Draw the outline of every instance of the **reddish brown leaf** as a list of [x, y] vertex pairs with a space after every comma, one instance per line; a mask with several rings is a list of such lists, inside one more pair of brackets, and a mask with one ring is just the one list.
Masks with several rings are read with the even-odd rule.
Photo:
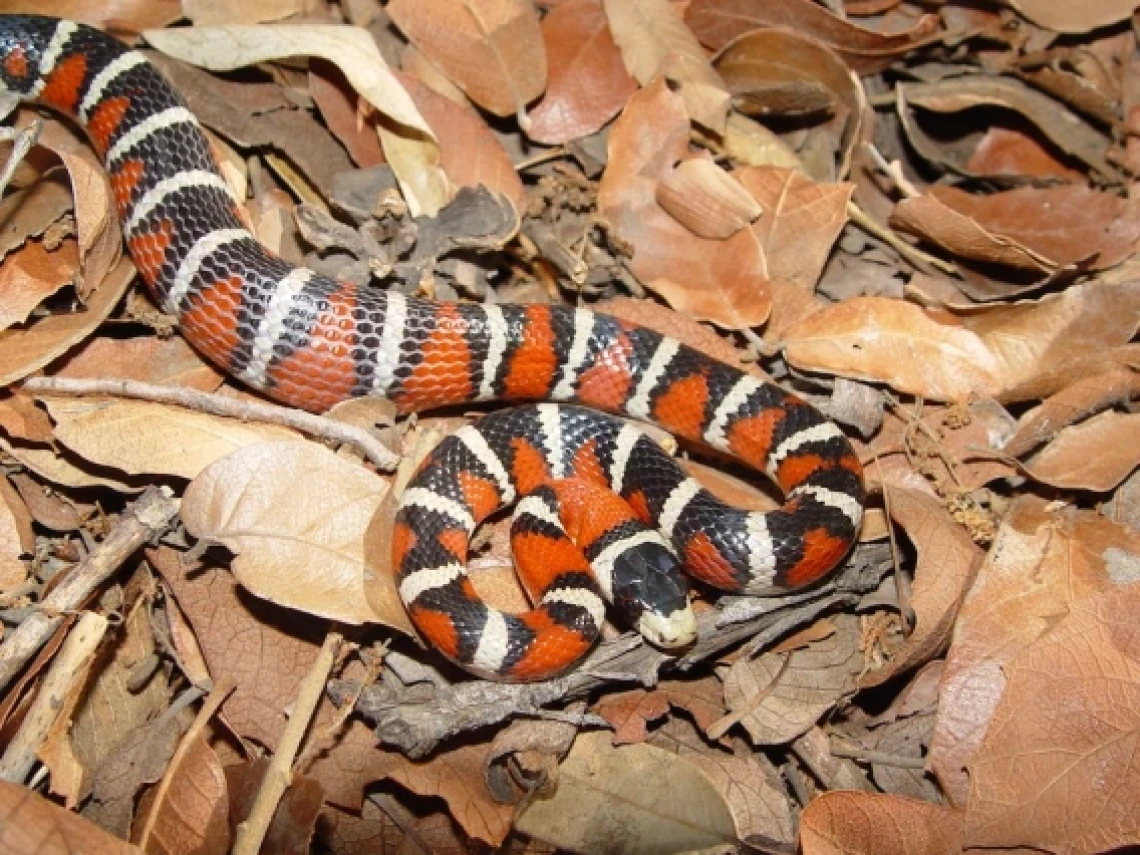
[[528, 0], [391, 0], [386, 7], [387, 12], [408, 38], [475, 102], [496, 115], [505, 116], [513, 115], [539, 96], [546, 89], [546, 56], [539, 22], [534, 8]]
[[733, 39], [748, 31], [763, 28], [780, 27], [797, 31], [813, 37], [833, 48], [856, 73], [868, 74], [881, 70], [910, 51], [938, 40], [939, 21], [935, 15], [924, 15], [906, 32], [883, 34], [840, 18], [810, 0], [782, 0], [778, 3], [758, 2], [754, 0], [693, 0], [685, 19], [703, 44], [717, 51]]
[[1097, 415], [1082, 423], [1064, 428], [1052, 442], [1026, 462], [1026, 470], [1034, 479], [1060, 488], [1090, 490], [1103, 492], [1116, 488], [1140, 463], [1140, 413], [1127, 414], [1109, 411]]
[[115, 855], [143, 855], [141, 850], [109, 834], [91, 822], [50, 802], [36, 793], [20, 785], [0, 781], [0, 849], [8, 855]]
[[1047, 634], [1004, 664], [1008, 683], [977, 754], [969, 764], [970, 796], [966, 813], [966, 841], [968, 846], [1027, 847], [1056, 852], [1102, 852], [1135, 843], [1140, 836], [1140, 815], [1133, 809], [1140, 795], [1140, 755], [1135, 748], [1140, 732], [1140, 634], [1136, 632], [1135, 617], [1140, 604], [1140, 586], [1132, 584], [1079, 601]]
[[651, 692], [639, 689], [606, 695], [594, 706], [594, 711], [608, 721], [614, 728], [613, 745], [643, 743], [648, 736], [647, 724], [664, 716], [669, 711], [669, 699], [663, 692], [656, 690]]
[[966, 164], [967, 170], [984, 175], [1024, 175], [1038, 177], [1056, 177], [1068, 180], [1081, 179], [1082, 173], [1066, 165], [1032, 135], [1010, 128], [996, 126], [988, 129], [978, 143]]
[[804, 855], [958, 855], [962, 850], [962, 812], [950, 808], [888, 794], [853, 792], [831, 792], [814, 799], [803, 812], [801, 819], [800, 842]]
[[157, 788], [150, 789], [141, 800], [131, 838], [150, 855], [180, 855], [191, 851], [199, 855], [224, 855], [229, 851], [230, 839], [226, 777], [218, 757], [202, 736], [198, 735], [191, 743], [178, 768], [177, 776], [173, 779], [151, 827], [146, 842], [141, 839], [144, 828], [141, 824], [151, 813]]
[[25, 246], [8, 256], [0, 268], [0, 330], [5, 330], [15, 325], [24, 323], [33, 310], [45, 299], [62, 288], [71, 284], [77, 272], [78, 251], [75, 240], [64, 240], [59, 248], [49, 252], [41, 241], [29, 241]]
[[309, 88], [313, 99], [330, 129], [345, 147], [358, 167], [366, 168], [385, 162], [376, 126], [376, 118], [366, 114], [362, 108], [362, 100], [342, 73], [334, 64], [315, 60], [310, 66], [309, 77]]
[[598, 209], [621, 237], [632, 245], [634, 254], [629, 266], [641, 281], [658, 292], [678, 311], [734, 329], [763, 323], [770, 308], [759, 250], [752, 232], [745, 229], [724, 242], [697, 237], [658, 206], [655, 196], [658, 184], [677, 162], [688, 156], [688, 121], [680, 98], [668, 89], [662, 78], [633, 97], [609, 135], [609, 165], [599, 186]]
[[541, 21], [549, 68], [549, 77], [545, 95], [530, 113], [530, 125], [526, 132], [530, 138], [549, 145], [560, 145], [594, 133], [617, 114], [637, 89], [636, 82], [629, 76], [609, 28], [602, 0], [569, 0], [554, 9]]

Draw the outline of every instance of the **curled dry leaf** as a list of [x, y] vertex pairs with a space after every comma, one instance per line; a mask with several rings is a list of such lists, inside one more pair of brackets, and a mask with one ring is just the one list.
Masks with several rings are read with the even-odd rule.
[[504, 147], [485, 122], [467, 103], [458, 104], [437, 93], [418, 80], [399, 71], [396, 76], [406, 88], [417, 108], [441, 139], [441, 166], [451, 185], [456, 188], [484, 186], [492, 192], [506, 196], [511, 202], [516, 212], [525, 212], [525, 189]]
[[9, 855], [66, 855], [83, 852], [87, 855], [143, 855], [142, 850], [115, 837], [88, 820], [49, 801], [35, 792], [19, 785], [0, 780], [0, 849]]
[[724, 82], [713, 68], [705, 52], [682, 18], [676, 6], [665, 0], [603, 0], [615, 42], [619, 46], [626, 68], [644, 87], [660, 75], [678, 86], [687, 111], [693, 121], [718, 134], [723, 133], [731, 99]]
[[679, 222], [700, 237], [725, 240], [750, 224], [761, 214], [761, 207], [754, 197], [732, 176], [710, 159], [694, 158], [682, 162], [657, 185], [656, 200], [658, 204]]
[[783, 28], [806, 34], [831, 47], [855, 73], [870, 74], [883, 69], [910, 51], [940, 40], [938, 16], [928, 14], [921, 16], [909, 31], [886, 34], [857, 25], [808, 0], [783, 0], [777, 3], [752, 0], [692, 0], [686, 16], [686, 21], [703, 44], [717, 51], [743, 33], [764, 28]]
[[[864, 97], [859, 79], [852, 75], [840, 57], [827, 45], [807, 35], [783, 29], [766, 29], [747, 32], [726, 45], [713, 62], [735, 98], [738, 108], [754, 114], [748, 107], [748, 103], [777, 88], [810, 86], [827, 94], [827, 107], [819, 112], [826, 115], [809, 131], [809, 135], [820, 139], [799, 145], [799, 151], [819, 151], [827, 158], [826, 169], [816, 170], [825, 157], [809, 158], [810, 175], [820, 181], [832, 181], [847, 174], [853, 147], [862, 128]], [[781, 111], [764, 101], [761, 106], [762, 115], [794, 114], [795, 101]]]
[[1043, 637], [1004, 664], [1008, 684], [996, 708], [980, 749], [968, 766], [970, 785], [965, 841], [968, 846], [1032, 848], [1056, 852], [1102, 852], [1135, 843], [1140, 835], [1140, 817], [1134, 807], [1140, 797], [1140, 761], [1135, 745], [1140, 726], [1140, 634], [1136, 633], [1135, 616], [1140, 605], [1140, 586], [1131, 584], [1081, 600]]
[[385, 8], [390, 17], [416, 46], [476, 103], [499, 117], [517, 114], [545, 91], [547, 73], [546, 56], [537, 13], [529, 0], [391, 0]]
[[1080, 3], [1073, 4], [1051, 0], [1006, 0], [1010, 5], [1032, 22], [1043, 28], [1065, 33], [1084, 33], [1126, 20], [1135, 12], [1134, 0], [1084, 0]]
[[708, 735], [719, 738], [732, 724], [740, 722], [755, 745], [776, 745], [791, 741], [812, 727], [822, 714], [855, 690], [855, 680], [863, 668], [863, 656], [859, 648], [857, 619], [849, 615], [839, 615], [835, 620], [836, 632], [789, 652], [768, 652], [754, 659], [743, 656], [733, 663], [725, 677], [725, 700], [730, 710], [729, 715], [711, 727]]
[[78, 250], [74, 240], [65, 240], [53, 251], [49, 251], [42, 241], [31, 241], [8, 255], [0, 269], [0, 332], [27, 321], [30, 314], [47, 298], [74, 281], [78, 264]]
[[299, 434], [289, 428], [215, 416], [175, 406], [137, 400], [108, 398], [83, 398], [40, 396], [56, 423], [55, 436], [66, 446], [91, 462], [134, 475], [165, 474], [191, 479], [212, 463], [241, 448], [264, 442], [300, 440]]
[[846, 209], [854, 189], [851, 183], [818, 184], [797, 171], [772, 167], [746, 167], [737, 173], [740, 181], [763, 207], [763, 215], [752, 225], [752, 231], [760, 245], [767, 279], [791, 284], [809, 291], [814, 290], [836, 239], [847, 221]]
[[530, 124], [525, 133], [535, 141], [551, 145], [560, 145], [595, 133], [617, 114], [637, 89], [636, 83], [627, 72], [609, 26], [602, 0], [568, 0], [548, 12], [541, 24], [549, 68], [546, 94], [529, 114]]
[[1054, 438], [1060, 430], [1101, 410], [1140, 395], [1140, 373], [1119, 365], [1111, 365], [1069, 385], [1024, 414], [1019, 421], [1016, 432], [1001, 448], [1006, 455], [1019, 456]]
[[1140, 279], [1135, 278], [1137, 263], [1131, 261], [1098, 278], [1036, 300], [1010, 305], [995, 305], [960, 313], [959, 318], [967, 329], [978, 336], [997, 364], [1001, 385], [996, 397], [1002, 401], [1017, 401], [1046, 396], [1073, 381], [1061, 372], [1067, 364], [1103, 359], [1110, 348], [1128, 343], [1140, 327]]
[[226, 545], [235, 555], [233, 570], [242, 585], [257, 595], [281, 605], [352, 624], [378, 622], [402, 628], [407, 625], [402, 606], [387, 613], [375, 613], [364, 594], [365, 574], [363, 539], [369, 521], [387, 490], [386, 480], [312, 442], [275, 442], [248, 446], [210, 465], [190, 484], [183, 499], [182, 518], [193, 536]]
[[886, 383], [897, 390], [935, 400], [963, 400], [974, 394], [993, 395], [1000, 389], [1003, 376], [1001, 363], [977, 334], [960, 326], [939, 323], [930, 313], [910, 303], [878, 297], [860, 297], [826, 307], [794, 325], [785, 335], [785, 357], [798, 368]]
[[318, 56], [337, 65], [351, 84], [366, 100], [399, 127], [390, 132], [399, 152], [389, 151], [386, 137], [385, 150], [411, 210], [416, 214], [434, 215], [450, 199], [446, 179], [439, 167], [439, 144], [431, 129], [420, 115], [411, 99], [387, 66], [370, 34], [365, 30], [349, 27], [325, 26], [288, 27], [284, 26], [236, 26], [232, 27], [153, 30], [146, 32], [147, 40], [164, 53], [213, 71], [227, 71], [264, 61], [297, 56]]
[[698, 850], [730, 843], [738, 838], [733, 818], [720, 793], [700, 770], [680, 756], [643, 744], [614, 748], [608, 733], [580, 733], [566, 759], [559, 768], [559, 787], [551, 798], [531, 800], [516, 821], [517, 829], [554, 846], [583, 852], [620, 851], [629, 855]]
[[926, 238], [953, 253], [974, 260], [1010, 265], [1021, 269], [1051, 271], [1090, 260], [1095, 270], [1114, 266], [1132, 253], [1140, 236], [1140, 202], [1128, 200], [1078, 184], [1045, 188], [1028, 187], [986, 195], [970, 194], [952, 187], [935, 187], [926, 195], [902, 200], [891, 217], [892, 224]]
[[680, 98], [670, 91], [661, 77], [633, 97], [609, 134], [609, 164], [598, 188], [598, 208], [620, 237], [632, 245], [633, 255], [628, 264], [638, 279], [663, 296], [677, 310], [699, 320], [708, 320], [729, 328], [756, 326], [766, 319], [770, 306], [757, 243], [750, 230], [742, 230], [726, 241], [707, 240], [693, 234], [662, 209], [655, 200], [657, 186], [678, 161], [688, 158], [689, 122]]
[[1018, 81], [1008, 78], [976, 76], [946, 80], [930, 83], [901, 83], [896, 90], [901, 105], [910, 104], [939, 113], [953, 113], [984, 106], [1005, 108], [1021, 114], [1045, 134], [1058, 148], [1089, 166], [1107, 180], [1120, 180], [1119, 172], [1105, 157], [1111, 140], [1055, 100]]
[[[230, 846], [229, 808], [225, 774], [218, 756], [200, 733], [192, 739], [161, 804], [155, 807], [156, 787], [149, 790], [141, 799], [131, 837], [136, 842], [144, 846], [149, 855], [177, 855], [191, 851], [200, 855], [226, 855]], [[144, 842], [141, 837], [145, 829], [141, 823], [152, 811], [157, 811]]]
[[90, 334], [107, 318], [127, 289], [136, 272], [133, 265], [124, 259], [108, 274], [85, 307], [85, 311], [51, 315], [36, 320], [27, 326], [0, 331], [0, 383], [6, 385], [25, 377], [56, 359]]
[[1140, 463], [1140, 413], [1124, 413], [1109, 411], [1098, 414], [1082, 423], [1064, 428], [1052, 442], [1026, 462], [1026, 472], [1036, 480], [1060, 488], [1105, 492], [1117, 487]]
[[925, 663], [939, 654], [949, 642], [961, 603], [968, 591], [982, 553], [964, 529], [952, 518], [939, 501], [921, 492], [892, 486], [889, 490], [890, 515], [903, 527], [918, 553], [910, 604], [915, 617], [913, 630], [886, 665], [861, 677], [859, 683], [861, 687], [880, 685], [897, 675]]
[[8, 591], [25, 581], [28, 575], [28, 567], [21, 559], [22, 555], [32, 555], [35, 547], [35, 537], [32, 527], [32, 517], [19, 493], [10, 484], [6, 478], [0, 478], [0, 593]]
[[928, 762], [952, 802], [965, 805], [970, 782], [964, 769], [976, 758], [1006, 684], [1005, 668], [1022, 652], [1052, 631], [1059, 617], [1068, 614], [1083, 599], [1128, 583], [1134, 576], [1127, 566], [1128, 555], [1140, 553], [1140, 535], [1093, 512], [1064, 508], [1049, 511], [1045, 501], [1023, 496], [1012, 504], [962, 606], [943, 672], [939, 705]]
[[955, 855], [962, 851], [963, 817], [961, 810], [888, 794], [838, 791], [826, 793], [812, 800], [801, 815], [800, 842], [804, 855]]

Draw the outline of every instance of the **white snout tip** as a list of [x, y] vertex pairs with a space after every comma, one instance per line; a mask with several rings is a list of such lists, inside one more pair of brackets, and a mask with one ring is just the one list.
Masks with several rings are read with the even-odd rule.
[[647, 641], [660, 648], [671, 649], [687, 646], [694, 641], [697, 635], [695, 617], [690, 607], [686, 606], [667, 615], [651, 612], [644, 612], [639, 620], [639, 631]]

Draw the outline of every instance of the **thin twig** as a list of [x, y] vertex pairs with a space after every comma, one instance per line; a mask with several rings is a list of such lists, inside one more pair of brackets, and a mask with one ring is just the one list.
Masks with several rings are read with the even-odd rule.
[[834, 756], [869, 763], [909, 769], [925, 769], [927, 764], [926, 758], [909, 756], [871, 750], [866, 750], [856, 746], [845, 744], [832, 739], [831, 751]]
[[141, 546], [168, 529], [179, 507], [167, 488], [150, 488], [126, 510], [106, 538], [67, 573], [40, 605], [39, 611], [24, 620], [0, 645], [0, 691], [8, 685], [62, 623], [66, 615], [82, 607], [89, 597]]
[[355, 446], [382, 471], [390, 471], [398, 465], [401, 458], [362, 428], [300, 410], [262, 402], [243, 400], [181, 387], [167, 386], [130, 380], [96, 379], [78, 379], [54, 377], [36, 377], [24, 381], [23, 388], [30, 392], [81, 396], [86, 395], [109, 395], [174, 405], [223, 417], [283, 425], [322, 439]]
[[106, 618], [93, 612], [86, 612], [69, 633], [59, 652], [55, 657], [21, 726], [5, 750], [0, 763], [0, 780], [22, 785], [36, 761], [36, 751], [40, 748], [58, 717], [67, 710], [66, 700], [72, 693], [73, 684], [84, 679], [89, 665], [109, 623]]
[[882, 491], [885, 512], [887, 519], [887, 529], [892, 561], [894, 579], [899, 610], [899, 618], [902, 631], [905, 636], [909, 636], [912, 628], [909, 616], [910, 609], [911, 589], [909, 578], [902, 572], [899, 557], [899, 550], [891, 518], [890, 489], [882, 473], [880, 456], [876, 454], [874, 458]]
[[232, 855], [257, 855], [282, 797], [293, 780], [292, 764], [324, 691], [343, 639], [339, 633], [329, 632], [317, 657], [301, 684], [288, 722], [278, 742], [277, 748], [248, 816], [237, 828]]
[[149, 839], [153, 832], [168, 791], [195, 739], [199, 737], [222, 703], [236, 687], [236, 680], [230, 675], [225, 675], [219, 679], [196, 716], [194, 721], [182, 738], [154, 794], [137, 843], [140, 849], [146, 852]]
[[925, 271], [932, 267], [950, 275], [957, 275], [957, 267], [953, 264], [923, 251], [906, 242], [893, 231], [882, 226], [875, 221], [853, 202], [847, 202], [847, 214], [854, 223], [865, 231], [892, 247], [897, 252], [912, 263], [916, 268]]

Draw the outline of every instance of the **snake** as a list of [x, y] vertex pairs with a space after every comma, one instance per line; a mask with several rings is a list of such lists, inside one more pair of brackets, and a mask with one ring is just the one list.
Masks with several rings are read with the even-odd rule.
[[[617, 317], [571, 305], [439, 301], [340, 280], [289, 263], [262, 246], [246, 226], [242, 202], [223, 178], [203, 129], [182, 98], [143, 53], [90, 26], [45, 16], [0, 15], [0, 87], [12, 102], [38, 103], [82, 125], [105, 168], [130, 255], [149, 292], [196, 350], [235, 379], [285, 405], [320, 413], [349, 398], [376, 396], [392, 401], [400, 414], [481, 401], [516, 402], [448, 435], [423, 460], [400, 497], [391, 532], [391, 562], [399, 592], [414, 626], [443, 656], [480, 678], [508, 681], [545, 680], [576, 666], [601, 634], [608, 601], [652, 643], [671, 649], [692, 643], [695, 631], [687, 586], [677, 570], [714, 589], [748, 595], [796, 591], [826, 579], [850, 552], [862, 522], [864, 491], [861, 462], [841, 428], [795, 394], [657, 331]], [[719, 501], [631, 420], [652, 423], [682, 439], [729, 455], [776, 482], [785, 503], [769, 512], [747, 512]], [[511, 614], [491, 607], [479, 596], [466, 569], [472, 535], [483, 520], [513, 502], [516, 506], [509, 533], [531, 610]]]

